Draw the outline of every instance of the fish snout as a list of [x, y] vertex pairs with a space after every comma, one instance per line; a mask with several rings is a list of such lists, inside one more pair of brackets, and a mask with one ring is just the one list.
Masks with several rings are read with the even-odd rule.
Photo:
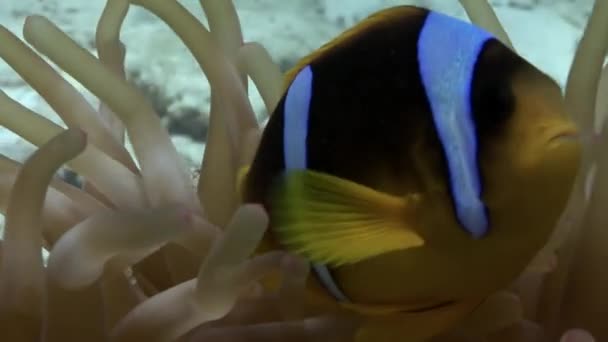
[[562, 122], [547, 128], [543, 134], [547, 143], [549, 148], [554, 148], [560, 145], [565, 144], [580, 144], [581, 138], [578, 127], [574, 123], [567, 121], [569, 122]]

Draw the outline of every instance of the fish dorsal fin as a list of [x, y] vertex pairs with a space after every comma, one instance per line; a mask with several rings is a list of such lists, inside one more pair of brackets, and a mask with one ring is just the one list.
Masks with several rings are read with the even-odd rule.
[[418, 194], [402, 198], [386, 194], [348, 180], [327, 174], [309, 170], [294, 170], [286, 172], [274, 188], [271, 197], [273, 229], [280, 243], [289, 249], [306, 257], [313, 262], [336, 267], [341, 265], [350, 264], [388, 252], [418, 247], [424, 245], [424, 240], [413, 228], [416, 224], [416, 208], [421, 200]]
[[471, 87], [476, 63], [485, 43], [492, 38], [491, 34], [466, 22], [435, 12], [430, 12], [420, 34], [418, 44], [418, 56], [421, 78], [429, 100], [435, 126], [446, 156], [450, 177], [450, 185], [458, 219], [464, 227], [473, 237], [478, 238], [486, 234], [488, 229], [488, 220], [485, 206], [481, 199], [481, 188], [479, 170], [477, 163], [477, 139], [470, 98]]

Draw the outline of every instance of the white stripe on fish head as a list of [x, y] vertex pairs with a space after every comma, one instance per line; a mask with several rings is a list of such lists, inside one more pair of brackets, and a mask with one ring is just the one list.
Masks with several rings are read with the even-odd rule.
[[480, 238], [487, 233], [489, 225], [486, 208], [481, 198], [481, 184], [479, 167], [477, 161], [477, 139], [471, 105], [471, 88], [475, 65], [485, 42], [492, 38], [491, 34], [477, 27], [463, 21], [435, 12], [430, 12], [420, 34], [418, 44], [418, 59], [421, 77], [429, 100], [434, 121], [448, 164], [450, 186], [458, 220], [474, 238]]

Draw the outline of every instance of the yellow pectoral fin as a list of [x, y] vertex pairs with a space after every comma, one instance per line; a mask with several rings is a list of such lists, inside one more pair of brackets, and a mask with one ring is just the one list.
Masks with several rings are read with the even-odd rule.
[[418, 201], [418, 195], [402, 198], [386, 194], [348, 180], [322, 173], [308, 170], [287, 172], [275, 188], [272, 197], [272, 210], [273, 230], [281, 243], [289, 249], [306, 257], [312, 262], [321, 263], [334, 267], [353, 263], [388, 252], [422, 246], [425, 242], [413, 228], [414, 209]]

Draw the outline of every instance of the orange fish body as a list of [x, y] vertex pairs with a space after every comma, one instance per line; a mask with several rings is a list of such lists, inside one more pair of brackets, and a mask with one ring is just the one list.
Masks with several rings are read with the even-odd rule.
[[418, 7], [400, 6], [377, 13], [307, 57], [287, 75], [287, 90], [268, 122], [255, 157], [242, 183], [243, 201], [265, 204], [272, 221], [265, 248], [283, 248], [308, 257], [314, 269], [311, 290], [338, 306], [371, 317], [358, 334], [358, 341], [372, 341], [387, 329], [407, 329], [410, 339], [424, 339], [451, 325], [471, 310], [486, 296], [507, 286], [525, 267], [545, 243], [565, 205], [578, 168], [580, 149], [576, 129], [566, 117], [559, 85], [485, 31], [467, 23]]

